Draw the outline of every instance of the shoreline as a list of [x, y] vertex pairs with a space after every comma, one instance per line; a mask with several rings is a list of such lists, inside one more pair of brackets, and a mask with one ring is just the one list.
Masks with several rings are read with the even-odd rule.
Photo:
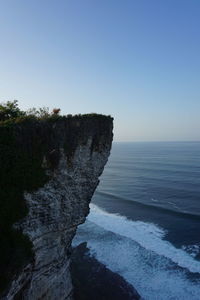
[[100, 263], [97, 259], [89, 255], [89, 250], [86, 242], [85, 242], [72, 249], [71, 262], [71, 267], [70, 265], [71, 272], [72, 282], [74, 289], [74, 300], [113, 300], [111, 299], [120, 300], [137, 300], [141, 299], [140, 296], [133, 286], [126, 281], [123, 277], [118, 274], [113, 272], [107, 268], [104, 264]]

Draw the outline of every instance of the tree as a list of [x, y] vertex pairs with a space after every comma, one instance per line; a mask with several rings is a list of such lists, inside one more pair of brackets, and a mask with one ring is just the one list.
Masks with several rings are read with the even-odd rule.
[[15, 101], [8, 101], [5, 103], [1, 103], [0, 106], [0, 121], [4, 121], [8, 119], [12, 119], [20, 117], [25, 116], [25, 112], [20, 110], [18, 106], [18, 100], [13, 100]]

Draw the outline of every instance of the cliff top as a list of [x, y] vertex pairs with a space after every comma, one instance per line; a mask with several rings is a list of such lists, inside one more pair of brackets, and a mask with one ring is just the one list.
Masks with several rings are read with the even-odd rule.
[[5, 103], [0, 104], [0, 126], [2, 127], [10, 126], [18, 124], [25, 123], [29, 121], [42, 122], [46, 121], [50, 122], [61, 121], [61, 120], [65, 121], [73, 119], [75, 120], [92, 119], [109, 120], [113, 120], [113, 118], [109, 115], [98, 114], [96, 113], [81, 114], [71, 115], [73, 114], [61, 115], [60, 113], [60, 109], [56, 109], [56, 108], [51, 112], [49, 112], [49, 108], [45, 107], [37, 109], [36, 108], [32, 108], [26, 111], [21, 110], [18, 106], [18, 102], [19, 101], [15, 100], [13, 102], [9, 101]]

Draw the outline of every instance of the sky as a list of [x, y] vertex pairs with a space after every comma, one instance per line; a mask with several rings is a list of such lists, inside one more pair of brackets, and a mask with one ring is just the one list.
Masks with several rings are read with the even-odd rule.
[[60, 108], [63, 114], [89, 113], [94, 112], [114, 116], [114, 141], [200, 141], [200, 0], [194, 0], [53, 0], [0, 0], [0, 102], [17, 99], [21, 108], [39, 107]]

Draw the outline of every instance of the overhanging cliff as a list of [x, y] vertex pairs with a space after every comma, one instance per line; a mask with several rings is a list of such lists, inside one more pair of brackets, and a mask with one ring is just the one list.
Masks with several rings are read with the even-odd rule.
[[71, 241], [78, 225], [84, 222], [89, 210], [89, 203], [99, 181], [100, 176], [107, 161], [111, 149], [113, 122], [112, 118], [100, 115], [87, 115], [64, 118], [52, 118], [45, 120], [40, 120], [28, 118], [17, 123], [7, 123], [0, 126], [0, 215], [0, 237], [1, 241], [0, 254], [1, 280], [0, 279], [1, 299], [11, 299], [72, 299], [72, 287], [69, 269], [69, 262]]

